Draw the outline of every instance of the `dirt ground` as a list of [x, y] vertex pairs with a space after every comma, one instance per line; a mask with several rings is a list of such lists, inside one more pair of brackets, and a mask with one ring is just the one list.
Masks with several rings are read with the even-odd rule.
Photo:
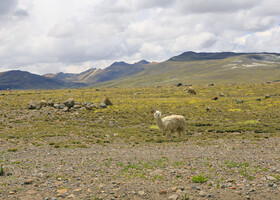
[[117, 142], [105, 145], [94, 144], [89, 148], [56, 148], [50, 145], [37, 146], [26, 141], [0, 140], [0, 158], [4, 175], [0, 176], [0, 199], [42, 199], [46, 200], [65, 199], [170, 199], [273, 199], [280, 199], [280, 138], [275, 138], [253, 140], [237, 139], [228, 140], [220, 139], [212, 141], [198, 141], [154, 143], [126, 144], [122, 142]]

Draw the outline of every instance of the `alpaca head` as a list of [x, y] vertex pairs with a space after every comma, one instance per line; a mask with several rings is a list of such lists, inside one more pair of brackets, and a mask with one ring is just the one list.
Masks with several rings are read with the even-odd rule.
[[161, 118], [161, 112], [160, 111], [156, 111], [155, 110], [154, 115], [155, 120], [157, 118]]

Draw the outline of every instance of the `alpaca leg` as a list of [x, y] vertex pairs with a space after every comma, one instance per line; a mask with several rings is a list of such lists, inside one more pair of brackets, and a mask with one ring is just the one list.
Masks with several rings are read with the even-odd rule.
[[168, 135], [166, 135], [169, 140], [171, 137], [171, 131], [169, 130], [165, 133]]
[[182, 130], [180, 129], [176, 132], [178, 132], [178, 135], [181, 140], [182, 137]]

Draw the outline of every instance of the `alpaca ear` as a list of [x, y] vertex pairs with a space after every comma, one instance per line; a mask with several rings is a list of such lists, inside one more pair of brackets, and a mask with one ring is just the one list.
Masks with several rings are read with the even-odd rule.
[[156, 111], [153, 107], [151, 110], [151, 114], [152, 112], [154, 114]]

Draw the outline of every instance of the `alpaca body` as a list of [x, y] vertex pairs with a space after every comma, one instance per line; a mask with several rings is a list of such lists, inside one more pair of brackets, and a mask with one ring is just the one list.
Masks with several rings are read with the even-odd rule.
[[154, 114], [155, 119], [156, 123], [160, 129], [164, 132], [166, 132], [167, 137], [171, 138], [171, 133], [175, 132], [179, 133], [178, 134], [180, 138], [185, 132], [186, 128], [186, 121], [184, 117], [185, 116], [177, 115], [173, 115], [165, 117], [162, 120], [161, 117], [161, 113], [158, 111], [157, 110]]

